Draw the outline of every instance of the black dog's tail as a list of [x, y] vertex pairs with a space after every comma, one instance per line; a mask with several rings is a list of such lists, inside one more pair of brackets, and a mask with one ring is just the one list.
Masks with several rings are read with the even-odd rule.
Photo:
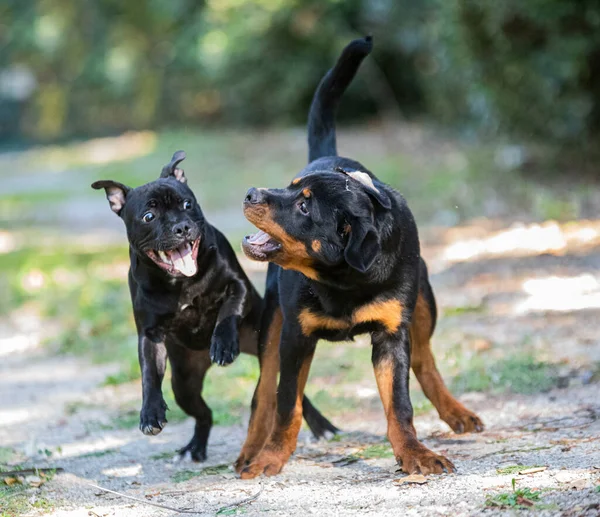
[[370, 35], [363, 38], [354, 40], [345, 47], [335, 66], [329, 70], [320, 83], [314, 95], [309, 113], [308, 127], [309, 163], [323, 156], [337, 156], [335, 125], [335, 115], [340, 100], [344, 92], [354, 77], [362, 61], [372, 51], [372, 39]]

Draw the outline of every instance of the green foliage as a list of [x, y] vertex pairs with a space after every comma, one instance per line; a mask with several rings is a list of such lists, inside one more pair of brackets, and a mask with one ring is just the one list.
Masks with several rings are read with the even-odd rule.
[[399, 103], [408, 111], [418, 110], [423, 99], [415, 70], [419, 52], [426, 40], [423, 23], [430, 0], [385, 2], [377, 5], [366, 0], [208, 0], [200, 3], [187, 0], [140, 0], [133, 4], [102, 0], [90, 3], [36, 0], [32, 2], [7, 2], [0, 11], [0, 25], [7, 28], [0, 40], [3, 65], [25, 85], [0, 104], [0, 133], [44, 140], [83, 134], [100, 134], [122, 130], [216, 122], [263, 124], [277, 122], [304, 122], [314, 87], [349, 39], [368, 33], [376, 34], [380, 68], [368, 70], [358, 80], [362, 88], [349, 92], [345, 115], [372, 114], [374, 104]]
[[557, 385], [558, 379], [556, 366], [550, 363], [536, 360], [533, 356], [527, 353], [523, 353], [493, 361], [488, 358], [477, 356], [471, 359], [454, 379], [453, 384], [454, 389], [459, 392], [492, 390], [497, 391], [510, 391], [517, 393], [530, 394], [547, 391]]
[[541, 467], [541, 465], [513, 465], [505, 467], [496, 469], [497, 473], [502, 475], [511, 474], [516, 474], [524, 470], [534, 468]]
[[230, 468], [228, 464], [218, 464], [220, 465], [210, 466], [206, 467], [199, 470], [184, 470], [176, 472], [171, 478], [174, 483], [178, 483], [187, 481], [196, 477], [216, 475], [230, 473]]
[[432, 31], [431, 46], [434, 74], [426, 84], [432, 109], [447, 120], [472, 122], [475, 127], [492, 132], [502, 131], [523, 136], [574, 142], [598, 132], [600, 119], [598, 59], [600, 55], [600, 7], [591, 0], [576, 3], [565, 0], [522, 2], [511, 0], [500, 2], [479, 2], [475, 0], [438, 1], [437, 18]]
[[486, 506], [503, 508], [526, 509], [533, 508], [540, 499], [541, 492], [532, 490], [528, 488], [516, 489], [516, 480], [512, 478], [512, 492], [504, 493], [500, 493], [486, 498]]

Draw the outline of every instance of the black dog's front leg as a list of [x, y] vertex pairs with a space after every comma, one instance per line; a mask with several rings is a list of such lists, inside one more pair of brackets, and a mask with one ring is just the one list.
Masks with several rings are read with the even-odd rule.
[[138, 350], [139, 360], [142, 376], [143, 400], [140, 415], [140, 430], [147, 435], [158, 435], [167, 423], [166, 414], [167, 406], [163, 398], [161, 388], [166, 366], [167, 353], [163, 341], [154, 340], [144, 335], [139, 337]]
[[216, 325], [211, 339], [210, 354], [211, 361], [221, 366], [231, 364], [239, 354], [240, 350], [239, 345], [239, 328], [243, 316], [246, 303], [247, 293], [247, 289], [243, 282], [236, 280], [229, 285], [226, 291], [226, 299], [219, 311]]

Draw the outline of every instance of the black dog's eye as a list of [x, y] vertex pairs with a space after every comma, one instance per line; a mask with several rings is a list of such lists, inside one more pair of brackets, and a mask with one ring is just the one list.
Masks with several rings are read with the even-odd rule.
[[300, 201], [297, 206], [302, 214], [307, 215], [309, 214], [305, 201]]
[[155, 217], [153, 213], [152, 212], [148, 212], [143, 215], [142, 220], [147, 223], [151, 222]]
[[184, 210], [188, 210], [192, 208], [192, 204], [190, 200], [184, 200], [183, 204], [183, 208]]

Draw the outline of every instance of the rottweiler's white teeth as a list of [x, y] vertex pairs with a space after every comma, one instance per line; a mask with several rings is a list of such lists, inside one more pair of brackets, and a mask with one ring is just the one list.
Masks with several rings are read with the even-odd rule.
[[158, 252], [159, 256], [163, 262], [169, 264], [170, 262], [170, 261], [167, 256], [164, 252], [164, 251], [159, 250]]

